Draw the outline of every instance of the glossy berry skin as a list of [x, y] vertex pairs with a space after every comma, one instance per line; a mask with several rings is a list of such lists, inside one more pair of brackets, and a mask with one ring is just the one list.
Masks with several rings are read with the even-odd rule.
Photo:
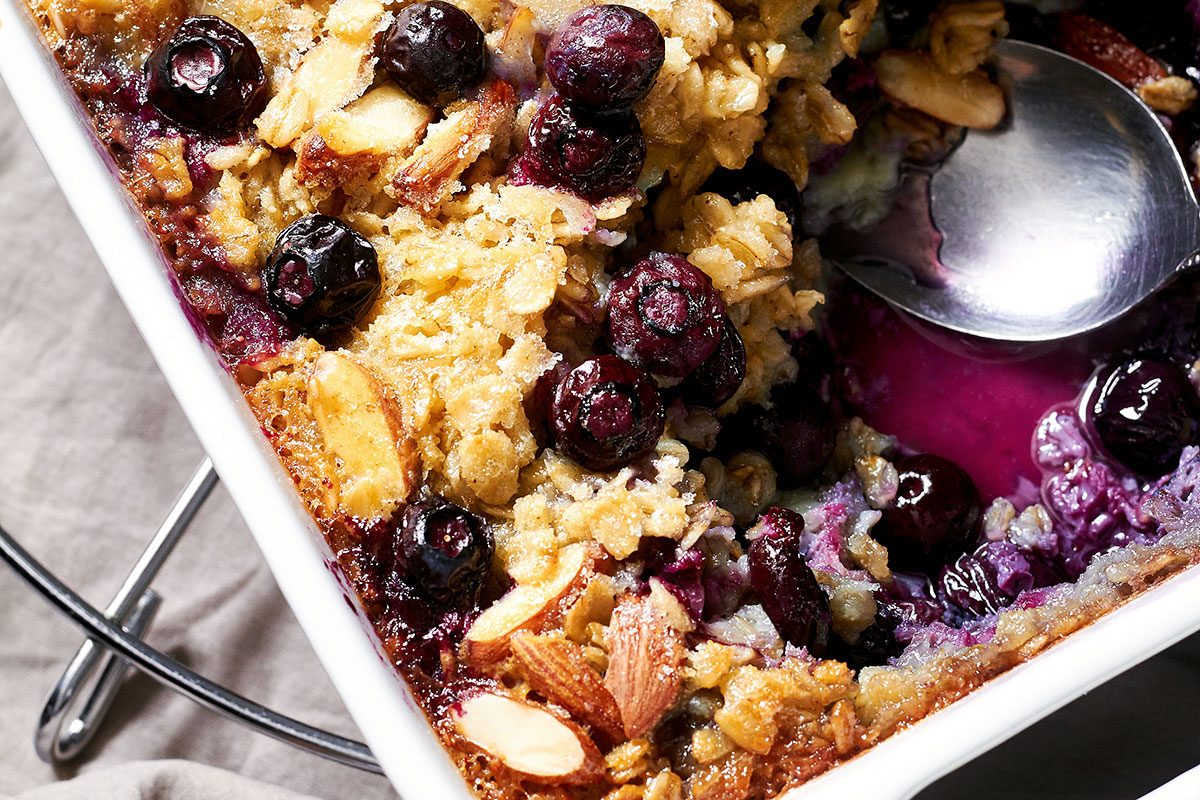
[[952, 461], [931, 453], [897, 458], [893, 463], [899, 474], [899, 489], [892, 505], [883, 511], [882, 519], [874, 529], [877, 540], [889, 549], [889, 566], [930, 572], [936, 571], [949, 559], [961, 553], [974, 540], [980, 515], [980, 496], [970, 476]]
[[799, 193], [791, 178], [785, 173], [757, 158], [751, 158], [742, 169], [732, 170], [721, 167], [716, 169], [701, 187], [699, 193], [711, 192], [720, 195], [734, 205], [752, 201], [761, 195], [767, 195], [772, 199], [777, 209], [786, 216], [792, 229], [794, 239], [800, 239], [803, 234], [800, 224], [801, 203]]
[[1159, 477], [1177, 466], [1183, 448], [1200, 440], [1200, 395], [1182, 368], [1170, 362], [1149, 357], [1138, 357], [1108, 365], [1098, 374], [1084, 400], [1084, 418], [1089, 422], [1105, 453], [1135, 473], [1150, 478]]
[[590, 201], [595, 202], [632, 190], [644, 165], [646, 154], [645, 140], [637, 116], [628, 112], [600, 115], [591, 113], [556, 94], [543, 101], [532, 118], [526, 147], [510, 168], [510, 179], [517, 184], [533, 184], [562, 188]]
[[765, 611], [784, 640], [798, 647], [807, 647], [811, 654], [821, 657], [830, 641], [831, 613], [828, 600], [799, 549], [805, 521], [797, 512], [782, 507], [772, 507], [763, 514], [758, 523], [759, 536], [749, 545], [748, 556], [751, 584]]
[[480, 83], [487, 71], [489, 60], [483, 32], [471, 16], [461, 9], [440, 0], [431, 0], [407, 5], [397, 15], [382, 39], [380, 47], [380, 62], [394, 82], [417, 100], [442, 108], [463, 96], [466, 91]]
[[665, 41], [657, 25], [644, 13], [622, 5], [602, 4], [583, 8], [567, 18], [557, 30], [547, 46], [544, 62], [547, 76], [554, 87], [562, 96], [598, 112], [627, 110], [649, 93], [665, 58]]
[[608, 341], [614, 352], [634, 364], [656, 374], [678, 378], [686, 377], [703, 364], [718, 349], [725, 327], [725, 305], [709, 277], [681, 256], [653, 252], [613, 281], [608, 296]]
[[679, 395], [689, 404], [714, 409], [718, 408], [735, 395], [745, 379], [747, 361], [744, 343], [735, 325], [726, 317], [724, 321], [723, 331], [717, 349], [678, 386]]
[[164, 116], [185, 127], [205, 133], [226, 134], [246, 125], [264, 109], [267, 100], [265, 71], [259, 54], [252, 42], [237, 28], [218, 17], [199, 16], [186, 19], [168, 41], [161, 45], [149, 58], [146, 65], [148, 99]]
[[604, 355], [586, 361], [568, 372], [555, 388], [551, 405], [551, 425], [554, 442], [558, 450], [589, 470], [608, 471], [628, 465], [652, 452], [665, 427], [665, 414], [657, 388], [650, 376], [617, 356]]
[[319, 335], [345, 330], [360, 321], [380, 295], [382, 279], [375, 250], [367, 240], [340, 220], [318, 214], [301, 218], [283, 231], [278, 238], [264, 270], [265, 293], [270, 307], [309, 335]]
[[396, 564], [403, 579], [425, 596], [444, 604], [461, 607], [474, 603], [491, 564], [494, 551], [494, 539], [489, 527], [482, 518], [457, 505], [441, 499], [432, 499], [411, 504], [404, 510], [394, 536]]

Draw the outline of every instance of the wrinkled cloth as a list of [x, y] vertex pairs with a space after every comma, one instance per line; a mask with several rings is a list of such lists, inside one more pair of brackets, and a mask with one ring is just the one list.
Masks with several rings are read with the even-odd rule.
[[[202, 457], [201, 449], [27, 134], [4, 88], [0, 89], [0, 523], [91, 603], [104, 606]], [[317, 759], [222, 719], [140, 676], [130, 679], [82, 763], [55, 770], [36, 759], [31, 734], [46, 694], [82, 636], [11, 573], [0, 565], [0, 800], [372, 800], [397, 797], [383, 778]], [[1200, 638], [1193, 637], [989, 752], [922, 793], [918, 800], [1042, 798], [1132, 800], [1200, 761], [1200, 730], [1191, 720], [1200, 700]], [[291, 716], [347, 736], [359, 736], [278, 591], [248, 532], [224, 491], [219, 488], [154, 585], [165, 599], [148, 641], [200, 672]]]
[[[202, 458], [200, 447], [14, 109], [6, 90], [0, 89], [0, 441], [0, 524], [90, 603], [105, 606]], [[385, 779], [298, 752], [218, 716], [138, 675], [130, 679], [82, 763], [55, 771], [36, 757], [31, 736], [45, 696], [83, 637], [4, 566], [0, 567], [0, 795], [40, 800], [152, 798], [349, 798], [371, 800], [397, 797]], [[279, 711], [343, 735], [361, 738], [278, 591], [250, 535], [224, 490], [218, 487], [154, 584], [164, 601], [147, 640], [195, 670]], [[192, 762], [140, 763], [110, 770], [114, 765], [182, 758]], [[244, 783], [229, 771], [282, 789]], [[81, 781], [54, 784], [80, 773]]]
[[233, 774], [226, 771], [190, 762], [172, 760], [156, 762], [138, 762], [118, 767], [94, 771], [65, 782], [33, 789], [16, 796], [11, 800], [129, 800], [180, 800], [203, 797], [208, 800], [318, 800], [310, 796], [301, 795]]

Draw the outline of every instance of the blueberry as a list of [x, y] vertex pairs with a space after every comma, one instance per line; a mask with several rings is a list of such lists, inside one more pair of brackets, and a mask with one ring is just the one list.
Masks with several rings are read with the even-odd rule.
[[739, 170], [716, 168], [697, 193], [713, 192], [734, 204], [752, 201], [761, 195], [767, 195], [772, 199], [778, 210], [786, 216], [792, 229], [794, 239], [800, 239], [803, 234], [799, 221], [801, 203], [798, 190], [789, 175], [757, 158], [752, 158]]
[[494, 551], [493, 536], [487, 523], [480, 517], [457, 505], [441, 499], [433, 499], [414, 503], [405, 508], [394, 536], [396, 564], [402, 578], [423, 595], [441, 603], [461, 607], [474, 603], [490, 567]]
[[556, 94], [543, 101], [532, 118], [526, 147], [511, 166], [510, 179], [517, 184], [533, 184], [562, 188], [594, 202], [632, 190], [645, 162], [646, 150], [645, 140], [637, 117], [628, 111], [602, 115], [593, 114]]
[[893, 46], [903, 46], [915, 37], [928, 23], [930, 17], [937, 5], [936, 0], [887, 0], [880, 6], [880, 15], [885, 25]]
[[653, 252], [612, 282], [608, 297], [608, 341], [614, 352], [632, 363], [653, 373], [676, 378], [687, 377], [717, 351], [723, 334], [725, 321], [725, 305], [709, 277], [681, 256]]
[[964, 554], [943, 569], [937, 581], [936, 594], [945, 604], [954, 606], [970, 615], [979, 616], [997, 612], [1012, 602], [1023, 591], [1033, 588], [1037, 579], [1034, 565], [1008, 540], [985, 542], [973, 552]]
[[317, 214], [301, 218], [281, 233], [267, 262], [264, 274], [267, 299], [273, 309], [310, 336], [346, 330], [361, 320], [380, 294], [382, 279], [375, 250], [367, 240], [340, 220]]
[[1146, 5], [1134, 4], [1124, 0], [1091, 0], [1086, 7], [1086, 13], [1111, 25], [1149, 55], [1166, 63], [1175, 74], [1197, 76], [1196, 69], [1200, 64], [1200, 31], [1192, 4], [1175, 0], [1154, 0]]
[[726, 316], [723, 331], [717, 349], [679, 385], [678, 390], [683, 399], [690, 404], [714, 409], [720, 407], [735, 395], [745, 379], [747, 361], [744, 343], [735, 325]]
[[814, 573], [800, 553], [801, 538], [804, 527], [803, 518], [796, 512], [782, 507], [772, 507], [763, 514], [758, 524], [760, 535], [750, 545], [748, 555], [751, 584], [765, 611], [784, 640], [796, 646], [805, 647], [815, 656], [822, 656], [829, 642], [831, 626], [831, 613], [828, 600], [818, 584]]
[[410, 4], [400, 11], [382, 38], [380, 49], [380, 62], [389, 75], [401, 88], [420, 101], [440, 107], [448, 105], [481, 81], [488, 68], [488, 55], [482, 30], [469, 14], [454, 6], [440, 0]]
[[798, 382], [774, 389], [770, 397], [771, 409], [758, 412], [757, 436], [761, 449], [774, 463], [781, 487], [803, 486], [820, 476], [833, 451], [838, 432], [828, 405], [815, 388]]
[[793, 488], [809, 484], [820, 475], [833, 452], [836, 440], [835, 419], [827, 404], [823, 401], [817, 387], [799, 381], [775, 388], [772, 393], [770, 409], [752, 405], [727, 418], [721, 433], [721, 446], [728, 444], [737, 449], [756, 449], [765, 454], [775, 467], [780, 488]]
[[1172, 363], [1151, 357], [1135, 357], [1129, 360], [1108, 364], [1095, 378], [1084, 400], [1083, 411], [1106, 453], [1130, 470], [1145, 477], [1156, 478], [1176, 467], [1183, 448], [1200, 440], [1200, 396], [1182, 368]]
[[604, 355], [584, 362], [566, 374], [554, 390], [551, 409], [551, 424], [555, 446], [563, 453], [589, 470], [606, 471], [622, 467], [647, 455], [653, 450], [665, 427], [665, 414], [656, 386], [648, 374], [616, 356]]
[[890, 566], [927, 571], [936, 570], [948, 559], [962, 552], [974, 539], [980, 514], [980, 497], [974, 483], [968, 474], [952, 461], [932, 454], [922, 454], [895, 459], [894, 465], [900, 475], [898, 493], [891, 506], [884, 510], [880, 524], [873, 529], [877, 539], [888, 548]]
[[602, 4], [583, 8], [566, 19], [549, 42], [545, 56], [545, 69], [550, 82], [562, 96], [599, 112], [629, 109], [649, 93], [665, 58], [665, 41], [656, 24], [642, 12], [622, 5]]
[[1054, 36], [1050, 19], [1032, 6], [1017, 2], [1005, 2], [1005, 18], [1010, 27], [1009, 38], [1049, 47], [1052, 43]]
[[263, 110], [267, 100], [265, 71], [259, 54], [252, 42], [238, 29], [222, 19], [210, 15], [187, 18], [172, 36], [151, 55], [146, 64], [148, 99], [162, 114], [181, 125], [205, 133], [224, 134], [246, 125]]

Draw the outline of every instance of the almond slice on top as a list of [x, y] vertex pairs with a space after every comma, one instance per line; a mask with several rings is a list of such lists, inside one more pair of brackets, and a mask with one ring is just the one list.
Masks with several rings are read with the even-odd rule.
[[605, 684], [614, 698], [620, 711], [625, 734], [630, 738], [638, 737], [650, 730], [676, 702], [682, 680], [681, 668], [686, 654], [683, 633], [677, 626], [679, 620], [687, 620], [684, 610], [664, 606], [677, 601], [664, 590], [641, 597], [629, 594], [621, 599], [614, 610], [608, 636], [610, 652]]
[[578, 645], [562, 639], [520, 631], [511, 638], [512, 652], [530, 685], [550, 701], [565, 709], [575, 719], [590, 727], [612, 743], [624, 740], [623, 725], [619, 710], [601, 675], [587, 661]]
[[482, 693], [465, 700], [451, 715], [458, 731], [465, 739], [501, 762], [505, 767], [527, 778], [543, 783], [580, 785], [591, 783], [604, 776], [604, 763], [598, 748], [583, 732], [570, 723], [560, 719], [547, 709], [494, 693]]
[[343, 513], [365, 519], [379, 518], [391, 513], [412, 493], [417, 481], [418, 457], [415, 445], [405, 430], [398, 406], [369, 371], [350, 357], [340, 353], [326, 352], [317, 359], [307, 385], [308, 402], [327, 449], [339, 460], [339, 502]]
[[481, 613], [466, 633], [463, 646], [466, 659], [478, 668], [489, 669], [509, 656], [512, 635], [521, 630], [539, 630], [562, 610], [563, 601], [586, 585], [594, 555], [593, 551], [587, 544], [579, 543], [563, 548], [548, 576], [535, 583], [519, 584]]

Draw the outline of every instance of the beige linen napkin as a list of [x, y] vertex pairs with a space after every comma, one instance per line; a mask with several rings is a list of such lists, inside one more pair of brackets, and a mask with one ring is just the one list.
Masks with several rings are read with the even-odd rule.
[[[23, 126], [6, 91], [0, 88], [0, 523], [93, 604], [106, 603], [202, 457], [199, 446]], [[82, 637], [4, 567], [0, 568], [0, 794], [49, 800], [63, 798], [281, 798], [302, 795], [362, 800], [396, 797], [384, 779], [303, 754], [220, 718], [138, 676], [127, 685], [84, 763], [58, 773], [35, 758], [31, 736], [44, 696]], [[285, 713], [346, 735], [359, 736], [281, 597], [250, 536], [224, 491], [218, 489], [154, 586], [165, 599], [149, 640], [196, 670]], [[175, 763], [104, 769], [121, 763], [180, 758], [230, 770], [291, 791], [241, 784], [217, 770]], [[83, 780], [24, 793], [77, 772], [86, 773]]]

